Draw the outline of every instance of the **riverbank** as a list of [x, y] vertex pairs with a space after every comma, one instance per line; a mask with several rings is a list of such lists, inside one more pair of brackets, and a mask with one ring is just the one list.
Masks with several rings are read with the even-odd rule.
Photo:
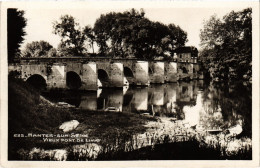
[[9, 147], [9, 159], [17, 159], [18, 155], [16, 151], [22, 148], [25, 150], [30, 150], [36, 146], [45, 149], [62, 148], [71, 143], [60, 144], [50, 142], [50, 143], [43, 142], [43, 137], [37, 137], [30, 138], [20, 137], [14, 137], [17, 135], [28, 135], [29, 133], [38, 134], [51, 134], [55, 135], [65, 133], [58, 127], [63, 123], [67, 121], [76, 120], [80, 123], [78, 127], [69, 133], [82, 134], [87, 134], [89, 138], [93, 139], [102, 137], [102, 143], [114, 142], [114, 137], [120, 132], [120, 136], [126, 139], [132, 135], [138, 133], [143, 133], [146, 129], [144, 126], [147, 121], [156, 121], [156, 119], [151, 117], [132, 113], [124, 113], [102, 112], [89, 111], [73, 108], [61, 106], [51, 102], [42, 97], [39, 92], [31, 87], [26, 83], [19, 79], [9, 78], [9, 82], [8, 95], [9, 99], [8, 103], [9, 111], [8, 119]]
[[[43, 145], [38, 144], [38, 146], [27, 150], [18, 150], [21, 160], [79, 160], [83, 161], [92, 160], [168, 160], [224, 160], [228, 159], [233, 160], [248, 160], [252, 159], [252, 153], [251, 140], [247, 138], [237, 139], [229, 135], [220, 134], [218, 135], [202, 132], [198, 133], [194, 128], [186, 127], [183, 122], [175, 122], [171, 119], [167, 118], [160, 118], [155, 121], [149, 121], [144, 125], [145, 132], [141, 133], [137, 131], [135, 133], [131, 133], [124, 130], [119, 130], [118, 128], [112, 132], [109, 132], [114, 129], [107, 129], [108, 132], [102, 134], [95, 134], [95, 138], [92, 136], [87, 136], [87, 139], [92, 139], [92, 141], [81, 143], [63, 143], [65, 146], [58, 148], [44, 148]], [[78, 127], [73, 131], [73, 135], [87, 135], [87, 133], [82, 134], [82, 127]]]
[[[40, 94], [22, 81], [11, 79], [9, 82], [9, 97], [13, 97], [9, 101], [9, 159], [14, 160], [148, 160], [154, 160], [197, 159], [241, 159], [246, 160], [252, 157], [251, 138], [239, 138], [226, 131], [221, 131], [216, 134], [210, 132], [197, 126], [187, 123], [187, 115], [185, 120], [172, 117], [162, 117], [123, 112], [101, 112], [84, 110], [68, 106], [63, 106], [51, 102], [40, 96]], [[59, 128], [62, 123], [74, 120], [79, 124], [72, 131], [64, 132]], [[22, 134], [28, 136], [28, 132], [40, 136], [30, 137], [14, 137], [14, 134]], [[48, 134], [51, 138], [45, 138], [40, 134]]]

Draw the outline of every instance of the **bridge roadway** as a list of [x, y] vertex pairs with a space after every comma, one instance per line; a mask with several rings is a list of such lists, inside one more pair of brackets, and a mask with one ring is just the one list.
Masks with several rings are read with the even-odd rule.
[[43, 57], [39, 58], [22, 58], [19, 63], [12, 64], [8, 66], [8, 73], [17, 73], [20, 78], [33, 84], [45, 86], [50, 89], [54, 88], [92, 90], [97, 90], [98, 87], [122, 87], [126, 85], [133, 85], [146, 86], [151, 84], [149, 83], [156, 83], [175, 82], [184, 79], [196, 79], [201, 78], [199, 71], [199, 63], [169, 61], [155, 60], [151, 61], [136, 59], [109, 58], [107, 57], [62, 57], [52, 58]]

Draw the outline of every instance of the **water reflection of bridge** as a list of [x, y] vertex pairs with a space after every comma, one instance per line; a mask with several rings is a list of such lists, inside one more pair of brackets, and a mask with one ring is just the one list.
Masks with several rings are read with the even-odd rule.
[[120, 111], [127, 112], [148, 112], [153, 115], [171, 115], [175, 114], [181, 110], [185, 104], [186, 105], [192, 106], [196, 104], [196, 99], [197, 93], [199, 86], [203, 85], [203, 81], [195, 81], [187, 83], [183, 82], [179, 83], [175, 83], [159, 85], [152, 85], [148, 87], [125, 87], [122, 89], [100, 89], [96, 92], [87, 93], [81, 96], [81, 101], [79, 104], [79, 108], [90, 110], [103, 110], [109, 107], [115, 107], [120, 109]]
[[[250, 134], [251, 126], [251, 114], [245, 115], [241, 109], [247, 109], [251, 112], [251, 105], [250, 90], [241, 93], [241, 88], [232, 90], [213, 85], [204, 85], [203, 81], [184, 82], [158, 85], [151, 85], [148, 87], [136, 87], [120, 89], [99, 89], [98, 91], [88, 92], [71, 92], [64, 95], [60, 95], [60, 98], [55, 99], [54, 101], [64, 101], [70, 104], [72, 104], [82, 109], [93, 111], [103, 110], [109, 107], [116, 107], [120, 109], [120, 111], [125, 112], [150, 113], [149, 115], [174, 117], [178, 120], [181, 120], [188, 125], [198, 130], [216, 130], [233, 128], [240, 128], [245, 124], [250, 125], [242, 129], [249, 130], [249, 133], [243, 130], [243, 134]], [[250, 97], [246, 99], [243, 98], [242, 94]], [[229, 94], [225, 93], [229, 90]], [[245, 100], [248, 103], [244, 103]], [[241, 102], [238, 105], [237, 102]], [[52, 94], [56, 96], [57, 94]]]

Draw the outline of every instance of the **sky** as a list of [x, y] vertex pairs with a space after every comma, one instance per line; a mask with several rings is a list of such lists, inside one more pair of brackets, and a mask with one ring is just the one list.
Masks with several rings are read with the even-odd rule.
[[203, 21], [209, 19], [212, 15], [216, 14], [220, 18], [233, 10], [235, 11], [239, 11], [248, 7], [249, 6], [235, 7], [230, 6], [222, 7], [210, 8], [192, 7], [187, 8], [187, 7], [159, 7], [154, 6], [152, 7], [146, 7], [146, 5], [136, 7], [131, 5], [125, 6], [125, 5], [121, 7], [116, 7], [110, 6], [109, 8], [95, 7], [91, 8], [90, 6], [86, 7], [68, 8], [57, 8], [48, 6], [44, 6], [44, 8], [39, 7], [25, 6], [18, 8], [20, 10], [24, 10], [25, 14], [24, 16], [27, 20], [27, 25], [25, 29], [27, 35], [23, 38], [26, 38], [21, 47], [22, 50], [26, 44], [35, 41], [43, 40], [49, 42], [52, 46], [56, 48], [60, 42], [61, 38], [53, 33], [53, 22], [58, 20], [63, 15], [67, 14], [73, 16], [80, 25], [82, 27], [89, 25], [93, 27], [96, 20], [101, 14], [105, 14], [112, 11], [117, 12], [121, 12], [129, 10], [133, 7], [138, 10], [142, 8], [144, 9], [146, 17], [153, 21], [158, 21], [167, 24], [173, 23], [180, 26], [183, 30], [187, 32], [188, 36], [188, 41], [185, 46], [194, 46], [200, 49], [200, 36], [199, 38], [200, 31], [203, 27]]

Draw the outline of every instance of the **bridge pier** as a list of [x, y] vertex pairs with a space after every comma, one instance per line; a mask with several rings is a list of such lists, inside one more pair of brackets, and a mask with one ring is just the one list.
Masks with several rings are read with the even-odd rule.
[[51, 66], [46, 65], [47, 77], [47, 81], [46, 79], [47, 85], [47, 87], [50, 88], [65, 88], [66, 86], [66, 75], [65, 70], [66, 66], [64, 65], [57, 65], [59, 64], [55, 65], [55, 64]]
[[124, 85], [124, 80], [123, 82], [124, 77], [123, 68], [123, 64], [118, 62], [113, 62], [115, 63], [111, 63], [110, 66], [111, 71], [110, 72], [110, 80], [109, 87], [123, 87]]
[[82, 76], [82, 85], [81, 89], [86, 90], [97, 90], [98, 86], [97, 85], [97, 66], [95, 62], [88, 62], [90, 63], [83, 64], [82, 69], [83, 69]]
[[165, 82], [177, 82], [177, 62], [165, 62], [165, 75], [164, 73], [165, 77]]
[[164, 70], [165, 72], [164, 62], [160, 61], [152, 61], [150, 62], [149, 63], [149, 75], [150, 83], [154, 83], [159, 84], [164, 83]]
[[146, 86], [150, 84], [149, 78], [148, 69], [149, 66], [147, 61], [137, 61], [134, 65], [134, 73], [135, 81], [135, 85], [144, 86]]
[[187, 80], [185, 79], [192, 80], [193, 78], [193, 64], [187, 63], [188, 62], [184, 62], [182, 63], [178, 63], [178, 80]]
[[119, 62], [97, 62], [97, 68], [96, 66], [97, 71], [97, 75], [98, 84], [97, 82], [98, 87], [123, 87], [124, 85], [124, 79], [123, 68], [123, 64]]

